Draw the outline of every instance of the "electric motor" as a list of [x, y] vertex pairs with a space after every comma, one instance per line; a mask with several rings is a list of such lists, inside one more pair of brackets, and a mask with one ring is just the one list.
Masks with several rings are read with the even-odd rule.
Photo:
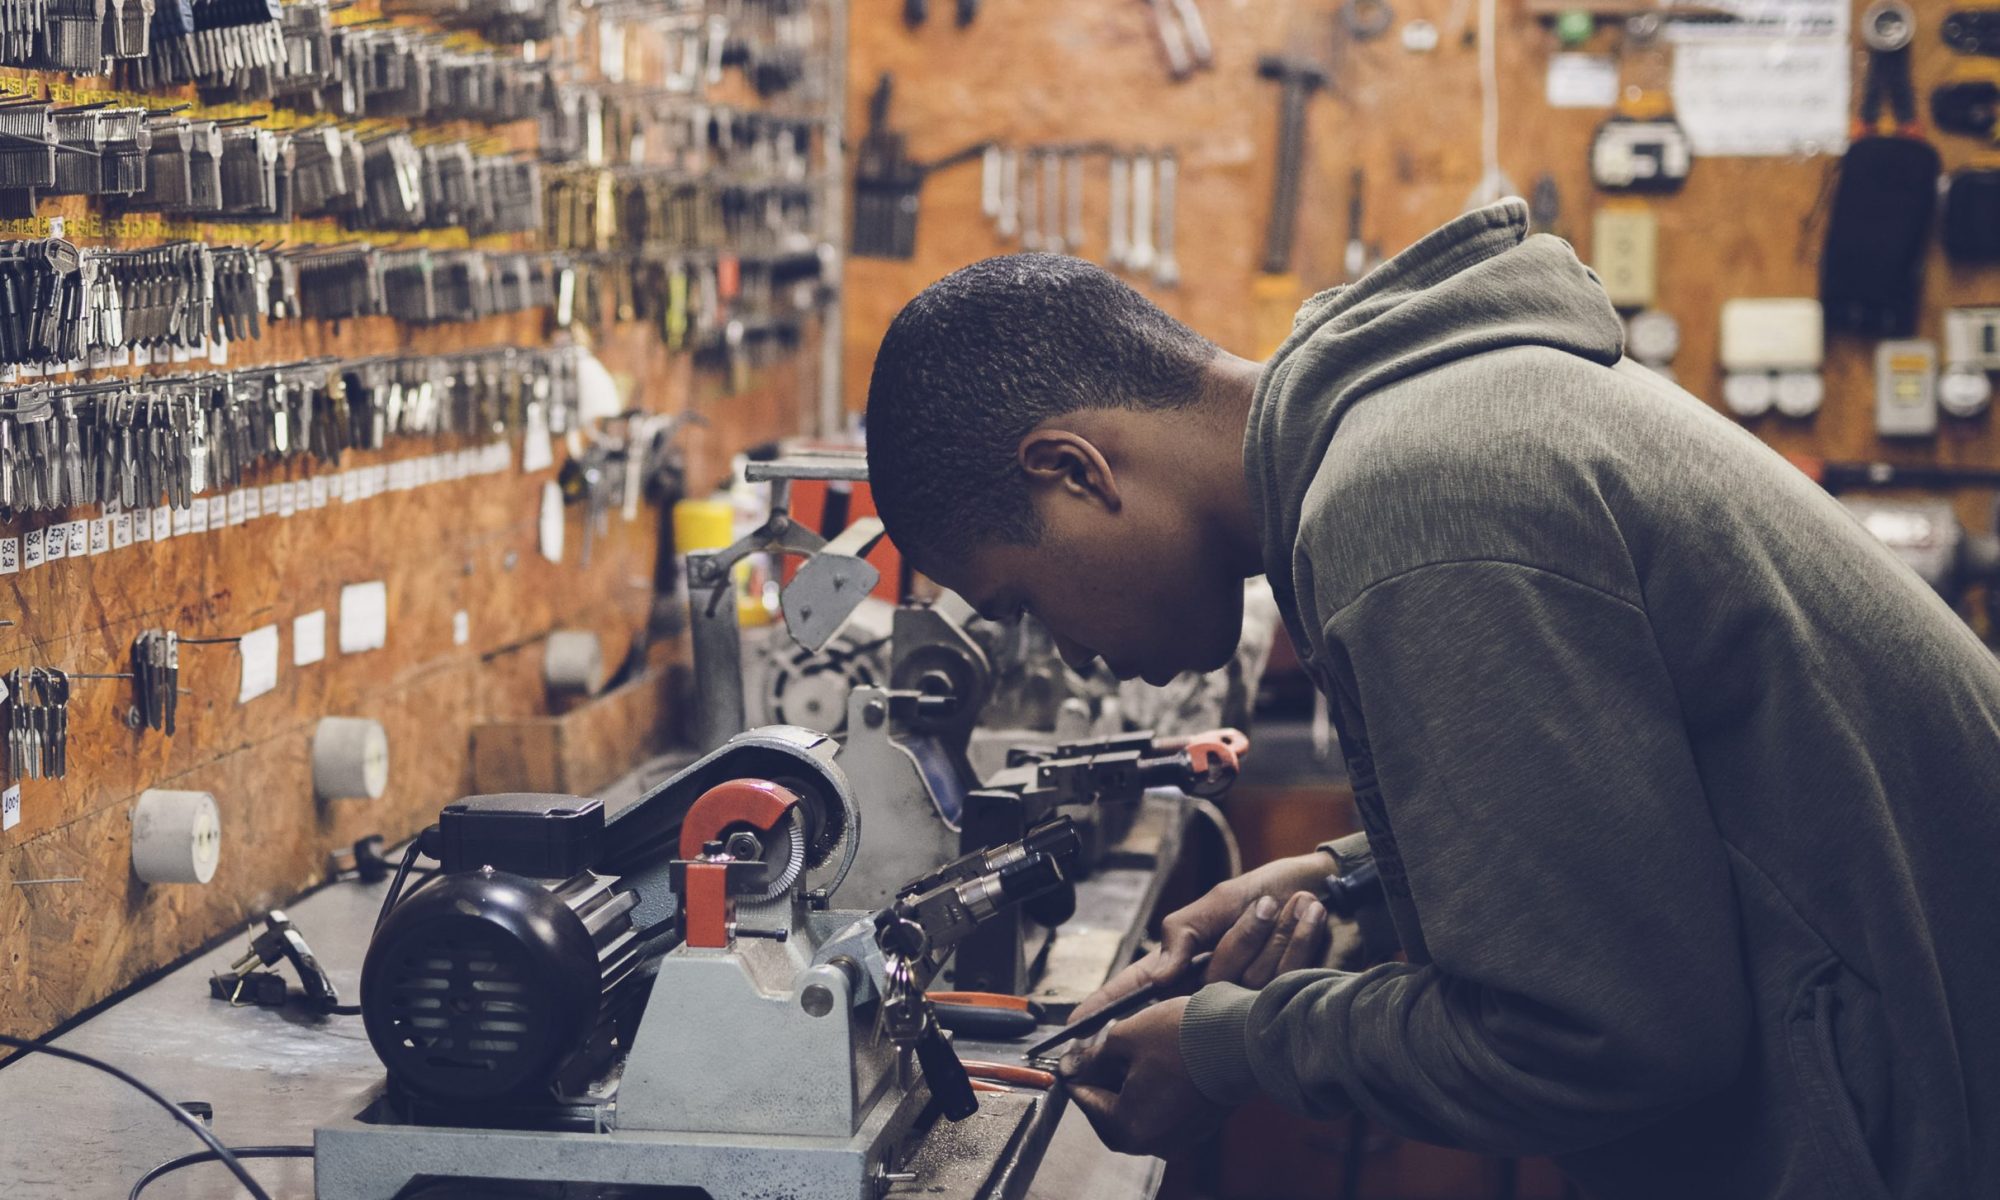
[[392, 908], [372, 941], [362, 972], [361, 1008], [369, 1037], [395, 1083], [418, 1099], [465, 1104], [516, 1104], [543, 1101], [585, 1085], [611, 1059], [616, 1023], [639, 995], [637, 940], [629, 915], [636, 897], [613, 890], [614, 879], [585, 872], [555, 885], [486, 867], [442, 876]]

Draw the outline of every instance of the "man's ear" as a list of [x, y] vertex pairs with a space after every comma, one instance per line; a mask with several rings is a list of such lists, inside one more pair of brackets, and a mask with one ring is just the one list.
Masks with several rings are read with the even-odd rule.
[[1066, 495], [1098, 502], [1112, 512], [1120, 511], [1122, 502], [1115, 477], [1105, 458], [1091, 441], [1075, 433], [1054, 429], [1035, 429], [1024, 436], [1017, 450], [1017, 460], [1029, 477], [1031, 489], [1056, 488]]

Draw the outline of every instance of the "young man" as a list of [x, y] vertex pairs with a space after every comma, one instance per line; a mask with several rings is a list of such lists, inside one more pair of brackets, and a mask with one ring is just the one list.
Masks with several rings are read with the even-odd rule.
[[[1407, 959], [1359, 973], [1294, 970], [1255, 991], [1222, 981], [1128, 1019], [1065, 1065], [1076, 1100], [1114, 1148], [1163, 1153], [1213, 1129], [1226, 1109], [1260, 1092], [1312, 1117], [1354, 1110], [1410, 1138], [1501, 1154], [1554, 1154], [1594, 1196], [1784, 1200], [2000, 1197], [2000, 668], [1976, 636], [1833, 501], [1748, 433], [1622, 356], [1622, 326], [1598, 283], [1561, 240], [1527, 236], [1525, 205], [1513, 200], [1460, 217], [1354, 285], [1312, 299], [1275, 357], [1261, 365], [1225, 354], [1092, 265], [1041, 254], [987, 260], [940, 281], [905, 308], [882, 341], [867, 410], [872, 488], [889, 533], [917, 566], [992, 616], [1034, 612], [1074, 659], [1154, 680], [1222, 663], [1235, 643], [1243, 577], [1268, 572], [1297, 649], [1338, 715], [1341, 744]], [[1311, 855], [1245, 875], [1169, 921], [1166, 947], [1107, 987], [1116, 993], [1179, 965], [1329, 866]]]

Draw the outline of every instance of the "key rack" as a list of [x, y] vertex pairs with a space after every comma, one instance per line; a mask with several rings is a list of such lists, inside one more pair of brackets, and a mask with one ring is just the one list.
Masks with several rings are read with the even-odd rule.
[[[0, 21], [0, 364], [0, 579], [20, 624], [0, 629], [0, 670], [52, 662], [101, 665], [70, 674], [61, 756], [20, 784], [19, 824], [0, 831], [0, 884], [75, 877], [77, 886], [13, 891], [39, 916], [0, 923], [0, 1031], [34, 1034], [232, 924], [246, 903], [316, 876], [327, 849], [375, 832], [395, 840], [471, 785], [466, 732], [478, 721], [541, 716], [540, 641], [554, 628], [595, 629], [616, 662], [647, 620], [658, 541], [652, 490], [635, 521], [595, 498], [557, 512], [571, 526], [563, 562], [542, 556], [542, 496], [583, 438], [576, 356], [587, 348], [613, 375], [619, 409], [689, 418], [677, 439], [690, 487], [713, 487], [739, 448], [814, 426], [837, 398], [838, 158], [845, 70], [833, 57], [842, 0], [688, 0], [632, 5], [224, 0], [114, 0], [97, 11], [69, 0], [23, 0], [16, 23]], [[228, 859], [209, 888], [175, 901], [129, 887], [128, 814], [137, 795], [154, 786], [214, 792], [231, 842], [262, 849]], [[318, 809], [297, 732], [335, 711], [422, 736], [427, 753], [400, 758], [384, 799], [366, 811]], [[278, 630], [275, 688], [239, 687], [245, 656], [186, 654], [155, 669], [147, 632], [215, 627]], [[90, 936], [117, 927], [149, 930], [137, 939]]]

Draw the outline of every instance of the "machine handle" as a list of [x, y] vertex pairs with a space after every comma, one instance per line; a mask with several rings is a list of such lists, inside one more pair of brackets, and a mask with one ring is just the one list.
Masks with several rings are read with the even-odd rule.
[[914, 1046], [918, 1061], [930, 1090], [944, 1116], [954, 1122], [966, 1119], [978, 1110], [978, 1102], [969, 1074], [940, 1027], [933, 1020]]

